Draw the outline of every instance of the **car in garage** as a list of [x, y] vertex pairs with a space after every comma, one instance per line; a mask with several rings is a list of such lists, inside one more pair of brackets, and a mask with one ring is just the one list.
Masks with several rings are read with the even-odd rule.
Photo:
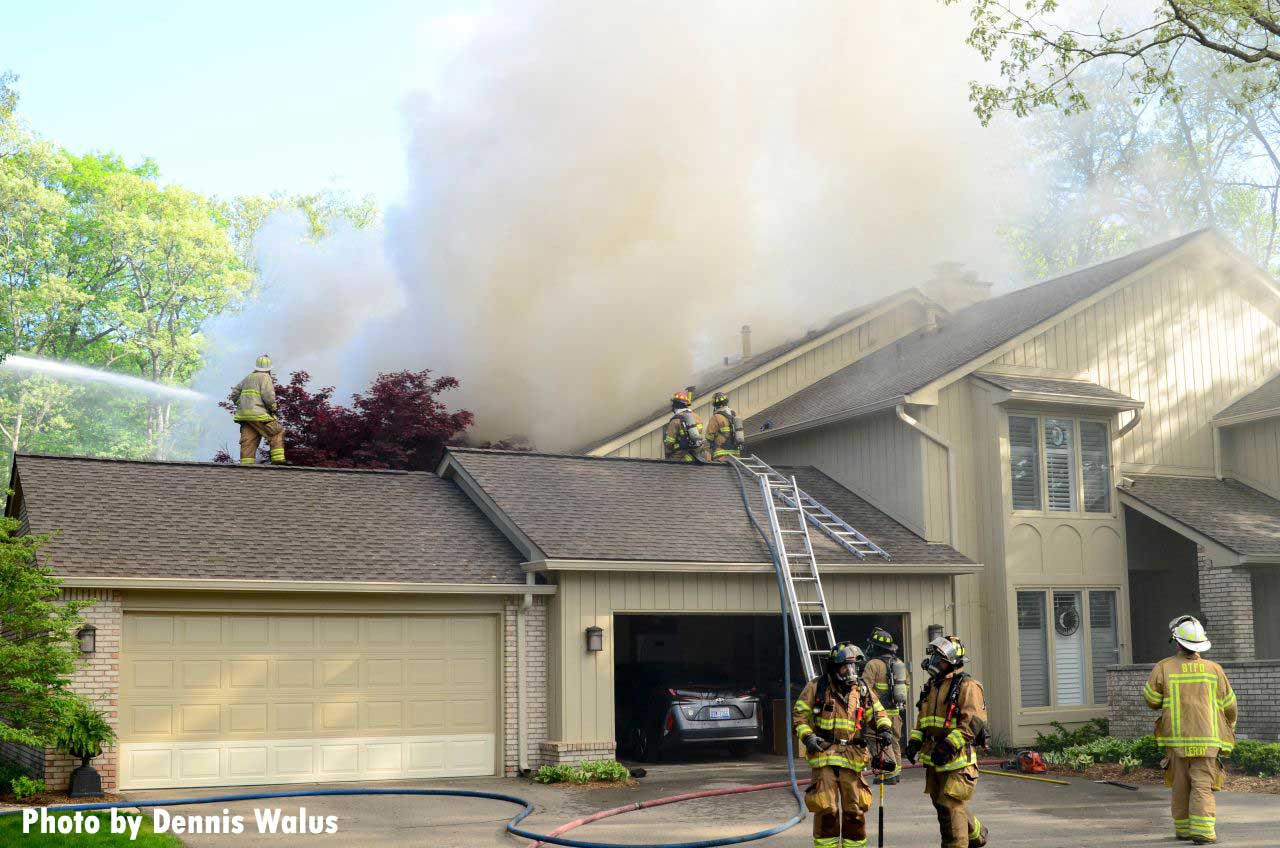
[[722, 749], [739, 756], [754, 750], [761, 740], [763, 724], [762, 700], [755, 687], [729, 679], [723, 670], [672, 663], [637, 663], [618, 667], [616, 695], [617, 738], [622, 749], [634, 759], [651, 762], [678, 752]]

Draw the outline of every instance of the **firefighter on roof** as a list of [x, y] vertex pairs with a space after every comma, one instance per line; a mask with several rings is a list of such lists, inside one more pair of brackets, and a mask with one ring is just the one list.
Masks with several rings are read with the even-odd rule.
[[232, 398], [237, 408], [233, 418], [240, 424], [240, 464], [253, 465], [261, 439], [266, 439], [270, 448], [270, 457], [273, 464], [283, 464], [285, 460], [283, 429], [276, 419], [277, 407], [271, 370], [272, 364], [269, 355], [263, 354], [257, 358], [254, 370], [233, 389]]
[[877, 778], [889, 785], [898, 784], [901, 772], [900, 743], [903, 730], [903, 714], [909, 695], [907, 672], [905, 664], [898, 656], [898, 647], [891, 634], [881, 627], [875, 627], [870, 637], [868, 650], [869, 658], [861, 676], [880, 701], [892, 723], [893, 743], [891, 747], [894, 769], [890, 772], [881, 775]]
[[690, 407], [692, 401], [691, 392], [687, 390], [675, 392], [671, 399], [672, 417], [664, 431], [664, 457], [668, 460], [690, 463], [694, 462], [708, 463], [712, 460], [703, 421]]
[[1149, 709], [1161, 711], [1154, 736], [1167, 758], [1165, 782], [1172, 790], [1171, 811], [1177, 838], [1200, 844], [1216, 843], [1216, 804], [1212, 793], [1222, 787], [1225, 775], [1218, 759], [1219, 754], [1229, 754], [1235, 745], [1234, 729], [1238, 718], [1236, 696], [1221, 666], [1199, 655], [1212, 646], [1200, 621], [1187, 614], [1170, 621], [1171, 641], [1177, 644], [1177, 653], [1154, 667], [1142, 692]]
[[[865, 815], [871, 804], [871, 791], [863, 773], [873, 761], [867, 736], [875, 736], [875, 746], [884, 757], [888, 754], [892, 742], [891, 723], [873, 692], [860, 677], [864, 653], [852, 643], [839, 643], [828, 654], [825, 673], [805, 686], [793, 708], [793, 725], [812, 771], [812, 782], [806, 793], [806, 806], [814, 815], [814, 848], [863, 848], [867, 845]], [[892, 768], [891, 764], [882, 761], [881, 768]]]
[[729, 405], [729, 397], [722, 392], [716, 392], [713, 399], [714, 414], [711, 419], [708, 434], [711, 443], [713, 462], [728, 462], [730, 456], [740, 456], [746, 442], [743, 421]]
[[926, 770], [925, 792], [930, 796], [938, 818], [942, 848], [979, 848], [987, 843], [987, 829], [967, 808], [967, 802], [973, 797], [979, 775], [975, 748], [985, 744], [987, 715], [985, 697], [981, 684], [961, 669], [965, 662], [965, 649], [958, 636], [938, 637], [930, 642], [922, 666], [930, 676], [917, 705], [917, 720], [905, 752], [906, 759], [914, 763], [919, 757]]

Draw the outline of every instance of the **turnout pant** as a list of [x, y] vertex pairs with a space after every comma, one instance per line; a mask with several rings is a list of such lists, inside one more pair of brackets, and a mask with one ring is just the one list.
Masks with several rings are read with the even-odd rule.
[[925, 793], [929, 795], [937, 814], [942, 848], [967, 848], [973, 842], [978, 842], [982, 835], [982, 827], [977, 817], [968, 812], [967, 802], [973, 797], [979, 773], [974, 765], [965, 768], [947, 772], [940, 772], [931, 767], [926, 767]]
[[1172, 788], [1171, 810], [1176, 833], [1179, 837], [1186, 838], [1200, 837], [1216, 839], [1216, 804], [1213, 791], [1219, 768], [1215, 757], [1184, 757], [1170, 753], [1166, 781]]
[[260, 422], [240, 422], [240, 464], [255, 464], [257, 450], [262, 439], [267, 440], [270, 450], [270, 458], [273, 463], [284, 463], [285, 457], [282, 426], [275, 420]]
[[863, 848], [867, 845], [866, 834], [865, 813], [871, 804], [871, 792], [862, 772], [831, 766], [821, 766], [812, 769], [812, 783], [806, 794], [806, 806], [814, 815], [814, 848]]
[[904, 727], [903, 719], [899, 716], [889, 716], [892, 723], [892, 729], [894, 741], [891, 747], [891, 751], [894, 767], [892, 771], [886, 772], [886, 776], [895, 776], [900, 775], [902, 770], [901, 739]]

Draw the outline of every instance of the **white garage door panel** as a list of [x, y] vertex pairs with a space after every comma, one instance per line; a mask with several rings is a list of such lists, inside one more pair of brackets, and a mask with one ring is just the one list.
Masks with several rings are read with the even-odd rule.
[[343, 780], [490, 775], [494, 770], [498, 711], [497, 622], [493, 615], [284, 615], [127, 613], [121, 660], [121, 788], [133, 789]]

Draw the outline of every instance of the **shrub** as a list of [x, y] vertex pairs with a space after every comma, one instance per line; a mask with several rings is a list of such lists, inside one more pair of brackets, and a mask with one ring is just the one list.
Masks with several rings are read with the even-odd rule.
[[1135, 757], [1129, 756], [1124, 756], [1119, 761], [1124, 774], [1130, 774], [1141, 765], [1141, 760]]
[[92, 758], [100, 755], [103, 747], [114, 741], [116, 737], [114, 730], [103, 715], [84, 699], [76, 697], [69, 699], [53, 736], [53, 743], [55, 747], [73, 756], [83, 758]]
[[14, 764], [7, 762], [0, 762], [0, 794], [11, 791], [11, 784], [14, 779], [21, 777], [27, 776], [26, 772]]
[[1067, 764], [1069, 758], [1065, 754], [1059, 751], [1043, 752], [1042, 756], [1046, 764], [1052, 766], [1063, 766]]
[[1080, 753], [1075, 755], [1070, 762], [1073, 769], [1079, 772], [1083, 772], [1094, 763], [1094, 758], [1087, 754]]
[[1036, 749], [1042, 753], [1062, 750], [1090, 743], [1109, 735], [1109, 724], [1106, 719], [1095, 718], [1074, 730], [1069, 730], [1058, 721], [1050, 722], [1055, 731], [1047, 735], [1037, 732]]
[[1250, 740], [1243, 740], [1238, 742], [1230, 757], [1231, 762], [1242, 772], [1267, 777], [1280, 774], [1280, 743], [1266, 743]]
[[46, 783], [41, 780], [22, 775], [11, 780], [11, 790], [16, 800], [21, 802], [33, 796], [46, 792]]
[[1158, 768], [1164, 756], [1162, 751], [1158, 745], [1154, 736], [1145, 736], [1138, 740], [1131, 752], [1131, 756], [1137, 758], [1143, 767], [1152, 768]]
[[631, 775], [626, 767], [613, 760], [602, 760], [600, 761], [586, 761], [576, 766], [567, 764], [542, 766], [532, 778], [533, 781], [544, 784], [563, 783], [583, 784], [591, 781], [607, 782], [625, 782]]

